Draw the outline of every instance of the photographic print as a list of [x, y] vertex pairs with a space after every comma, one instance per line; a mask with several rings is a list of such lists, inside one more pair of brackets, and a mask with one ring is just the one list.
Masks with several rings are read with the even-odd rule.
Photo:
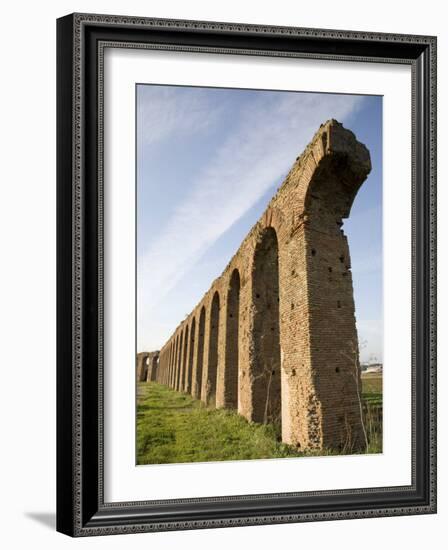
[[279, 458], [382, 452], [383, 299], [382, 288], [382, 97], [294, 91], [281, 91], [158, 85], [136, 84], [137, 252], [136, 461], [137, 465]]
[[57, 196], [58, 239], [57, 530], [73, 537], [436, 513], [436, 37], [75, 13], [58, 19]]

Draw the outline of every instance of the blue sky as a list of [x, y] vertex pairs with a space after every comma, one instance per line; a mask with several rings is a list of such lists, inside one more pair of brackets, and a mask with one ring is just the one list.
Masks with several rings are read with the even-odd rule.
[[160, 349], [178, 324], [193, 309], [212, 282], [221, 273], [247, 233], [260, 216], [292, 165], [322, 123], [334, 117], [357, 135], [358, 140], [366, 144], [371, 154], [373, 170], [356, 197], [350, 217], [344, 224], [351, 252], [358, 334], [361, 345], [361, 361], [382, 359], [382, 97], [369, 96], [148, 85], [137, 85], [137, 351]]

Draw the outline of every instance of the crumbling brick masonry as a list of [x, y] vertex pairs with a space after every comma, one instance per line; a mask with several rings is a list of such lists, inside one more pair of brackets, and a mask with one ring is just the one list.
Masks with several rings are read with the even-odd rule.
[[142, 352], [137, 354], [137, 362], [136, 366], [137, 374], [137, 378], [138, 382], [153, 381], [157, 381], [157, 371], [159, 364], [159, 351], [155, 351], [153, 352]]
[[180, 324], [160, 351], [157, 381], [202, 400], [210, 406], [233, 408], [251, 422], [273, 422], [281, 425], [282, 441], [302, 449], [332, 448], [359, 451], [365, 447], [360, 410], [360, 374], [354, 300], [348, 243], [342, 229], [343, 219], [348, 217], [355, 195], [371, 170], [370, 156], [366, 147], [357, 141], [353, 133], [333, 119], [321, 126], [303, 153], [297, 160], [260, 219], [248, 234], [220, 277], [213, 282], [209, 290], [188, 317]]

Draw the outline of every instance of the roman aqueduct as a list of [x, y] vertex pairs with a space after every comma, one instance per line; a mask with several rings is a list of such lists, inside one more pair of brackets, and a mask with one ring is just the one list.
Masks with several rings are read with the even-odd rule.
[[180, 324], [160, 351], [150, 378], [179, 391], [186, 392], [212, 406], [235, 409], [250, 422], [272, 422], [281, 424], [282, 441], [303, 449], [338, 448], [362, 449], [365, 445], [362, 428], [360, 400], [360, 376], [357, 335], [349, 247], [342, 229], [343, 219], [348, 217], [357, 192], [371, 170], [370, 156], [366, 147], [357, 141], [353, 133], [333, 119], [321, 126], [303, 153], [296, 161], [262, 216], [248, 234], [220, 277], [215, 280], [200, 302]]
[[159, 351], [153, 352], [143, 352], [137, 354], [137, 382], [156, 381], [157, 379], [157, 372], [159, 361]]

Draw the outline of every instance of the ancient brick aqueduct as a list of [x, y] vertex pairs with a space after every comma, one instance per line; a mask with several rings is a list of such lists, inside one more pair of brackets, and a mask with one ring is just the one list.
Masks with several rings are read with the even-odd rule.
[[343, 219], [348, 217], [357, 192], [371, 170], [370, 156], [366, 147], [357, 141], [353, 133], [333, 119], [321, 126], [303, 153], [296, 161], [262, 216], [248, 234], [220, 277], [215, 280], [208, 291], [194, 309], [179, 325], [160, 351], [138, 356], [138, 380], [155, 380], [176, 390], [186, 392], [212, 406], [235, 409], [250, 422], [272, 422], [281, 424], [282, 441], [302, 449], [340, 448], [355, 450], [365, 447], [361, 421], [359, 356], [349, 250], [347, 239], [342, 230]]

